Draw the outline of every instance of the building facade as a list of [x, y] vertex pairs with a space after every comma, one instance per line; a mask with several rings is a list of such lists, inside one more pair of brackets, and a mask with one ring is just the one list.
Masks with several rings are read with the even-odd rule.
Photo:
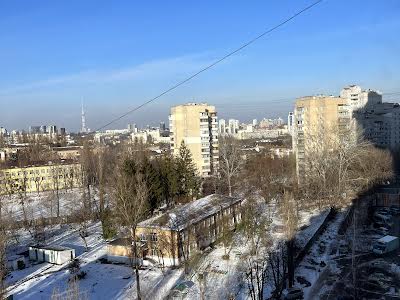
[[226, 123], [225, 119], [221, 119], [218, 121], [219, 129], [219, 134], [222, 135], [226, 134]]
[[292, 135], [293, 135], [293, 131], [295, 126], [294, 121], [295, 123], [294, 118], [294, 114], [293, 112], [289, 112], [288, 116], [287, 125], [287, 129], [289, 134]]
[[203, 103], [190, 103], [177, 106], [171, 108], [171, 113], [169, 117], [170, 137], [170, 141], [171, 149], [176, 156], [183, 141], [190, 151], [194, 162], [200, 176], [205, 177], [215, 174], [218, 169], [218, 132], [217, 113], [214, 106]]
[[0, 170], [0, 194], [9, 194], [7, 195], [22, 193], [38, 192], [52, 190], [70, 189], [82, 186], [82, 169], [80, 164], [76, 163], [63, 163], [59, 164], [50, 164], [33, 166], [9, 168]]
[[294, 114], [294, 118], [295, 122], [292, 139], [293, 148], [296, 158], [296, 168], [298, 177], [300, 181], [305, 176], [306, 164], [306, 160], [316, 148], [320, 145], [329, 143], [336, 133], [345, 130], [349, 130], [351, 115], [351, 110], [346, 99], [338, 97], [320, 95], [318, 96], [309, 96], [296, 99]]
[[[196, 200], [144, 221], [138, 224], [136, 236], [141, 248], [140, 252], [142, 258], [149, 258], [162, 264], [167, 265], [178, 265], [185, 261], [195, 253], [206, 248], [216, 241], [222, 236], [233, 230], [237, 224], [241, 223], [242, 216], [241, 211], [242, 199], [213, 194], [201, 199]], [[110, 243], [107, 248], [109, 260], [122, 261], [127, 262], [129, 257], [132, 257], [131, 246], [128, 239], [119, 239]]]
[[238, 133], [239, 129], [239, 120], [233, 119], [229, 119], [228, 122], [228, 126], [227, 131], [230, 135], [234, 135]]
[[362, 90], [361, 86], [353, 85], [349, 85], [341, 90], [340, 94], [340, 98], [346, 99], [348, 104], [351, 108], [353, 112], [357, 112], [357, 111], [361, 112], [371, 108], [377, 104], [382, 103], [382, 95], [378, 92], [370, 89], [366, 90]]

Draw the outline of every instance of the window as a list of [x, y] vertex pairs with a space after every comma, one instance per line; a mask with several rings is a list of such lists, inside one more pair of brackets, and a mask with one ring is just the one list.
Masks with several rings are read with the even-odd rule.
[[158, 254], [158, 253], [157, 249], [153, 248], [151, 250], [151, 256], [157, 256]]
[[150, 236], [150, 240], [154, 242], [157, 242], [157, 234], [155, 233], [151, 233]]
[[147, 237], [146, 236], [144, 233], [141, 233], [140, 236], [140, 240], [143, 242], [147, 241]]

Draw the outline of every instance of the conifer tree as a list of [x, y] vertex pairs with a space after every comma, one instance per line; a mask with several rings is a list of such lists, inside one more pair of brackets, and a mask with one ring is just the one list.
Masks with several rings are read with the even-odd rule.
[[182, 141], [177, 159], [176, 166], [176, 171], [178, 179], [178, 195], [183, 198], [184, 201], [187, 202], [198, 196], [200, 187], [200, 180], [197, 174], [197, 170], [192, 158], [191, 152], [185, 145], [184, 141]]
[[176, 160], [173, 156], [167, 156], [159, 160], [160, 171], [161, 177], [162, 192], [162, 196], [165, 202], [168, 207], [172, 205], [178, 193], [178, 178], [176, 170]]

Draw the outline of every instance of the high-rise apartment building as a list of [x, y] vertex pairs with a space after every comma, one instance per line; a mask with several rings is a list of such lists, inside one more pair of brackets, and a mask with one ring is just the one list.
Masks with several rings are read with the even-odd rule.
[[42, 131], [40, 131], [41, 126], [29, 126], [29, 133], [32, 134], [38, 134]]
[[226, 121], [224, 119], [220, 119], [218, 122], [219, 128], [219, 134], [222, 135], [226, 134]]
[[162, 132], [166, 131], [166, 127], [165, 122], [160, 122], [159, 128], [161, 132], [162, 130]]
[[288, 133], [291, 135], [293, 135], [294, 125], [294, 114], [293, 112], [289, 112], [288, 116], [287, 125], [288, 129]]
[[171, 108], [171, 113], [169, 117], [170, 138], [171, 148], [176, 156], [179, 152], [182, 141], [183, 141], [192, 154], [192, 157], [200, 176], [206, 177], [216, 173], [218, 168], [218, 132], [217, 113], [214, 106], [211, 106], [205, 103], [190, 103], [177, 106]]
[[362, 90], [360, 86], [354, 85], [349, 85], [341, 90], [340, 97], [347, 100], [348, 104], [354, 112], [362, 112], [371, 107], [379, 103], [382, 103], [382, 96], [379, 92], [372, 90]]
[[47, 128], [48, 128], [48, 132], [50, 135], [54, 135], [57, 134], [57, 129], [56, 125], [48, 125]]
[[300, 180], [303, 178], [306, 165], [306, 158], [310, 156], [310, 152], [323, 143], [328, 143], [336, 133], [349, 128], [351, 115], [351, 110], [346, 99], [338, 97], [319, 95], [321, 96], [308, 96], [297, 99], [295, 104], [294, 119], [295, 123], [292, 137], [293, 141], [293, 149], [296, 156], [296, 169]]
[[382, 102], [382, 95], [380, 92], [368, 89], [369, 90], [362, 90], [360, 86], [354, 85], [350, 85], [350, 86], [343, 88], [340, 94], [341, 98], [346, 99], [352, 110], [352, 115], [353, 123], [365, 139], [380, 147], [386, 148], [394, 150], [400, 148], [400, 108], [398, 103], [394, 103]]
[[0, 127], [0, 136], [6, 136], [8, 132], [7, 132], [6, 128], [2, 127]]
[[233, 119], [229, 119], [228, 122], [228, 130], [227, 130], [229, 134], [234, 135], [238, 133], [239, 127], [239, 120]]

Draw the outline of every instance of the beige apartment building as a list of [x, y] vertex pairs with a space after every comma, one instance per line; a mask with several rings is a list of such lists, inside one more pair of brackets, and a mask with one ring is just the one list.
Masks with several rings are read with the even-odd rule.
[[0, 170], [0, 194], [12, 194], [38, 192], [52, 190], [70, 189], [82, 186], [82, 169], [80, 164], [74, 162], [66, 161], [64, 162], [55, 164], [49, 163], [39, 165], [35, 165], [23, 167], [13, 167]]
[[350, 125], [351, 113], [351, 109], [346, 99], [338, 97], [320, 95], [318, 96], [309, 96], [298, 98], [295, 104], [294, 119], [293, 142], [293, 150], [296, 156], [296, 168], [299, 181], [303, 178], [306, 166], [306, 158], [310, 156], [311, 151], [314, 151], [318, 146], [329, 143], [333, 139], [335, 134], [341, 131], [348, 129]]
[[169, 117], [170, 139], [171, 149], [176, 156], [179, 152], [179, 147], [183, 141], [191, 152], [193, 160], [201, 177], [206, 177], [216, 173], [218, 168], [218, 131], [217, 114], [215, 106], [211, 106], [205, 103], [190, 103], [177, 106], [171, 108], [171, 113]]

